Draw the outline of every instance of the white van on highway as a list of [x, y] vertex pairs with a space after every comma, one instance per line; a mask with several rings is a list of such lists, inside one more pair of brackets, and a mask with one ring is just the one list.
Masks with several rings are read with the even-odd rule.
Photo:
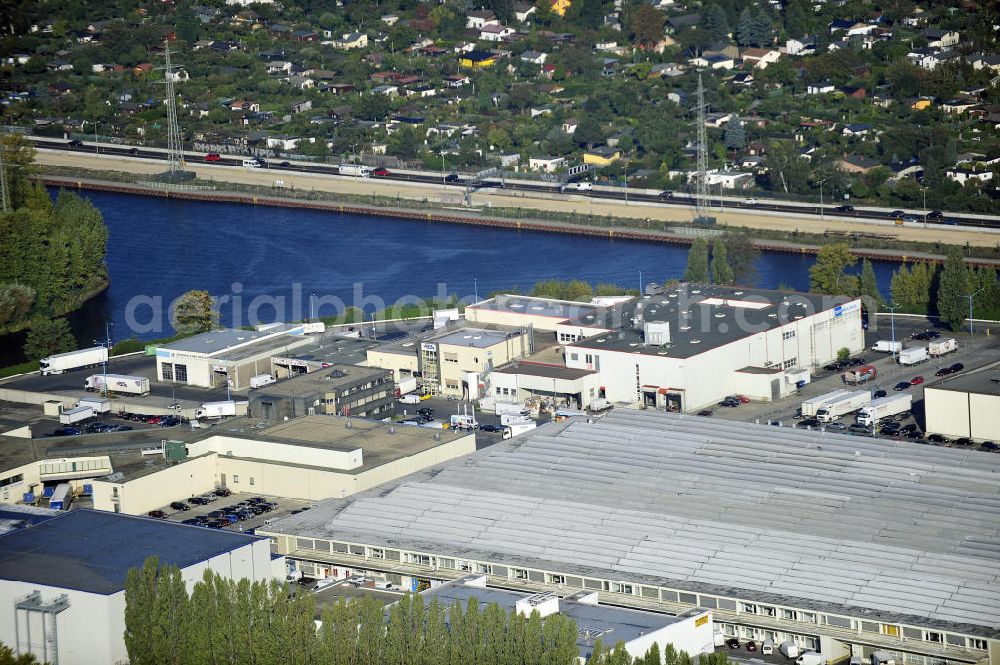
[[245, 168], [260, 168], [260, 164], [258, 160], [254, 158], [244, 158], [242, 161], [242, 166]]

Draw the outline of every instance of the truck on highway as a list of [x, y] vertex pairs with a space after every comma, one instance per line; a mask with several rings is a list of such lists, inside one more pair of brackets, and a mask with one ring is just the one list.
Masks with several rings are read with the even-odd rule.
[[898, 353], [898, 363], [901, 365], [914, 365], [928, 360], [930, 358], [927, 347], [914, 347], [903, 349]]
[[95, 414], [93, 409], [88, 406], [79, 406], [62, 411], [59, 416], [59, 422], [64, 425], [71, 425], [92, 418]]
[[804, 401], [801, 403], [801, 414], [803, 418], [815, 417], [818, 410], [829, 402], [849, 394], [846, 389], [838, 389]]
[[251, 389], [256, 389], [273, 384], [276, 382], [275, 378], [270, 374], [262, 374], [251, 377], [249, 384]]
[[346, 175], [366, 178], [371, 177], [372, 172], [372, 168], [364, 165], [346, 164], [342, 164], [338, 166], [338, 173], [341, 175]]
[[856, 423], [870, 427], [885, 418], [897, 415], [911, 410], [912, 404], [912, 395], [908, 393], [901, 393], [873, 400], [869, 405], [862, 407], [856, 418]]
[[409, 377], [403, 378], [395, 384], [395, 395], [398, 399], [404, 395], [417, 391], [417, 377]]
[[40, 373], [44, 376], [51, 374], [61, 374], [65, 371], [100, 365], [108, 361], [108, 350], [104, 345], [50, 356], [43, 358], [39, 361]]
[[945, 339], [931, 341], [928, 346], [928, 353], [930, 357], [939, 357], [951, 352], [957, 350], [957, 341], [953, 338], [949, 338]]
[[852, 392], [833, 401], [827, 403], [817, 410], [815, 417], [823, 423], [829, 423], [843, 416], [856, 411], [871, 402], [871, 392], [866, 390]]
[[503, 439], [509, 439], [534, 429], [538, 426], [534, 421], [529, 421], [527, 422], [521, 422], [513, 423], [504, 426], [502, 436]]
[[207, 418], [220, 418], [228, 416], [235, 416], [237, 412], [237, 402], [233, 400], [204, 403], [195, 412], [196, 419]]
[[108, 392], [144, 396], [150, 393], [150, 382], [148, 378], [136, 376], [109, 374], [96, 374], [88, 377], [85, 382], [84, 387], [88, 392]]
[[49, 499], [49, 508], [53, 510], [67, 510], [73, 498], [71, 485], [67, 483], [60, 483], [55, 489]]
[[863, 383], [877, 376], [877, 369], [872, 365], [865, 365], [848, 371], [843, 374], [843, 380], [846, 384], [855, 385]]
[[899, 352], [902, 348], [902, 341], [878, 340], [871, 348], [872, 351], [890, 353]]

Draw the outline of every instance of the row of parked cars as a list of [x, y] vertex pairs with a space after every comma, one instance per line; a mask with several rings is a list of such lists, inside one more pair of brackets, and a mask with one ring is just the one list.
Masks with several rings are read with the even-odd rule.
[[117, 417], [120, 419], [135, 422], [141, 422], [162, 427], [171, 427], [181, 424], [182, 420], [180, 417], [172, 415], [153, 415], [124, 412], [118, 412]]

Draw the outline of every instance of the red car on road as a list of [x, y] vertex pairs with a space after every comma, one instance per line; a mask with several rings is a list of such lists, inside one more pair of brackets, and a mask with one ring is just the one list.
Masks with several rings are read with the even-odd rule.
[[373, 169], [372, 175], [378, 177], [386, 177], [390, 175], [389, 170], [383, 167]]
[[918, 375], [914, 377], [910, 380], [910, 384], [913, 385], [918, 385], [923, 384], [925, 380], [923, 376]]
[[221, 158], [220, 154], [216, 153], [208, 153], [203, 160], [206, 162], [220, 162]]

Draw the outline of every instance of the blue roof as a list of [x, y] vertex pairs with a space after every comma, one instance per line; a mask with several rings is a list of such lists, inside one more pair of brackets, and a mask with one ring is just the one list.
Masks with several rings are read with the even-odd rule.
[[221, 530], [216, 530], [166, 521], [85, 509], [70, 511], [30, 527], [0, 535], [0, 579], [26, 582], [99, 594], [112, 594], [123, 590], [128, 570], [134, 567], [141, 567], [149, 556], [157, 556], [162, 564], [170, 564], [185, 568], [265, 538]]

